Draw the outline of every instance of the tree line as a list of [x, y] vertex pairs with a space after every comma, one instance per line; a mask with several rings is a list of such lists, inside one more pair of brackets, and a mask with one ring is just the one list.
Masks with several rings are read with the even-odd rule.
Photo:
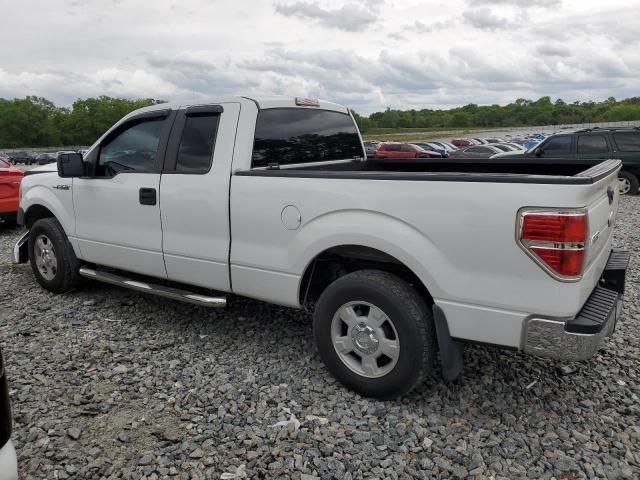
[[570, 124], [640, 120], [640, 96], [617, 101], [613, 96], [602, 102], [581, 102], [567, 103], [558, 98], [554, 103], [548, 95], [534, 101], [521, 98], [505, 106], [496, 105], [482, 106], [471, 104], [446, 110], [417, 109], [405, 110], [388, 109], [383, 112], [376, 112], [367, 117], [355, 116], [361, 131], [366, 132], [375, 128], [420, 128], [429, 129], [448, 128], [509, 127]]
[[[417, 109], [405, 110], [389, 109], [374, 113], [367, 117], [353, 113], [362, 132], [377, 128], [422, 128], [426, 129], [449, 128], [506, 127], [584, 123], [615, 121], [640, 120], [640, 96], [617, 101], [613, 96], [602, 102], [581, 102], [567, 103], [560, 99], [552, 102], [549, 95], [534, 101], [521, 98], [505, 106], [496, 105], [484, 106], [473, 104], [447, 110]], [[21, 99], [0, 99], [0, 148], [49, 147], [91, 144], [119, 119], [133, 110], [162, 102], [155, 99], [140, 99], [134, 100], [104, 96], [76, 100], [70, 108], [57, 106], [52, 102], [42, 97], [28, 96]]]
[[162, 102], [154, 99], [143, 99], [133, 100], [103, 96], [96, 98], [79, 99], [74, 102], [71, 108], [59, 107], [47, 99], [33, 96], [28, 96], [22, 99], [0, 99], [0, 148], [42, 147], [90, 145], [118, 120], [133, 110]]

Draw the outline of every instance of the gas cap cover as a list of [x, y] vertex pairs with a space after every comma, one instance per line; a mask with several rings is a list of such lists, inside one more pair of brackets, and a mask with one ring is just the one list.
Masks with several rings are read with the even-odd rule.
[[289, 230], [294, 230], [298, 229], [301, 223], [301, 214], [297, 207], [293, 205], [288, 205], [283, 208], [281, 215], [281, 219], [284, 226]]

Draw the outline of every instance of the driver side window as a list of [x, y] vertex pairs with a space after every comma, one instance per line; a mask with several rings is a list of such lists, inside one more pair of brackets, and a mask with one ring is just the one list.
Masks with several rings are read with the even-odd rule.
[[96, 168], [96, 176], [105, 177], [111, 177], [119, 173], [128, 172], [150, 172], [154, 170], [159, 142], [166, 117], [139, 121], [129, 125], [122, 131], [101, 145], [100, 153]]

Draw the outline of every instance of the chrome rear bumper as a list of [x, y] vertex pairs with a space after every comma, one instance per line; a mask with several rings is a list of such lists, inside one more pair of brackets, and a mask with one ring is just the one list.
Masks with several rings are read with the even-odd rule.
[[604, 338], [612, 334], [622, 311], [625, 277], [630, 255], [628, 251], [612, 251], [600, 281], [583, 307], [575, 318], [567, 321], [538, 318], [531, 318], [526, 322], [523, 350], [527, 353], [544, 357], [568, 361], [577, 361], [589, 359], [597, 352]]

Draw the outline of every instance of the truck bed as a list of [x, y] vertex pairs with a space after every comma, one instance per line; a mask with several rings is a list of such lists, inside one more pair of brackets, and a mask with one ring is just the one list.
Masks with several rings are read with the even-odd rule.
[[620, 164], [620, 160], [607, 160], [596, 163], [582, 160], [554, 159], [550, 158], [517, 160], [511, 159], [490, 159], [486, 158], [470, 159], [396, 159], [338, 162], [330, 164], [299, 165], [280, 168], [276, 167], [236, 172], [236, 175], [247, 176], [299, 177], [304, 178], [334, 178], [395, 180], [518, 183], [558, 184], [591, 184], [606, 176]]

